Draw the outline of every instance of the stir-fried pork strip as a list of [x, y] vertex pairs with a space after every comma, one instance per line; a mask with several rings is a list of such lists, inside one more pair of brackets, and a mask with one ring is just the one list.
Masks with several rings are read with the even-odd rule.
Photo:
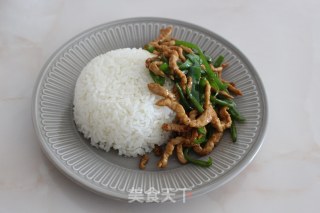
[[173, 123], [165, 123], [162, 125], [162, 129], [165, 131], [181, 132], [186, 132], [190, 131], [191, 128], [189, 126], [181, 124]]
[[141, 157], [139, 165], [139, 168], [143, 170], [144, 169], [145, 169], [147, 162], [148, 164], [149, 156], [146, 154], [145, 154]]
[[210, 138], [209, 138], [204, 147], [201, 147], [200, 143], [193, 146], [193, 150], [198, 154], [202, 156], [209, 154], [213, 149], [216, 143], [217, 144], [219, 142], [223, 134], [223, 132], [214, 132]]
[[170, 91], [164, 87], [156, 83], [149, 83], [148, 86], [149, 90], [155, 94], [156, 94], [165, 98], [168, 98], [172, 100], [176, 100], [176, 96]]
[[151, 71], [156, 75], [160, 76], [165, 77], [165, 75], [162, 70], [160, 70], [159, 66], [164, 62], [158, 61], [154, 61], [150, 63], [149, 67], [148, 67], [150, 71]]
[[164, 168], [166, 167], [168, 163], [168, 159], [172, 154], [175, 147], [177, 145], [184, 142], [187, 139], [183, 137], [177, 137], [170, 139], [170, 140], [167, 144], [164, 152], [160, 160], [157, 165], [160, 168]]
[[176, 101], [172, 100], [168, 98], [164, 98], [166, 99], [162, 99], [156, 102], [156, 105], [161, 106], [166, 106], [168, 107], [176, 113], [176, 116], [182, 124], [188, 125], [190, 123], [190, 119], [187, 115], [183, 106]]
[[176, 154], [178, 159], [181, 164], [186, 164], [187, 162], [187, 161], [184, 156], [183, 149], [183, 144], [181, 143], [177, 145], [176, 146]]

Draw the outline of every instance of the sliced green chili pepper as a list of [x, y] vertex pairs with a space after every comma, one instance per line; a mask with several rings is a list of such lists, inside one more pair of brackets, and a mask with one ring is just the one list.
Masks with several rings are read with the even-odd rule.
[[186, 88], [186, 92], [188, 97], [193, 105], [198, 111], [200, 113], [202, 113], [204, 110], [202, 106], [201, 105], [191, 93], [189, 88], [187, 86]]
[[188, 74], [188, 70], [182, 70], [180, 71], [186, 75]]
[[195, 159], [191, 158], [188, 154], [189, 150], [189, 148], [188, 148], [184, 150], [184, 156], [188, 162], [192, 163], [193, 164], [198, 165], [202, 167], [210, 167], [212, 164], [212, 159], [210, 156], [207, 161]]
[[188, 77], [190, 77], [192, 78], [192, 82], [191, 93], [199, 103], [200, 99], [199, 86], [199, 84], [201, 76], [201, 70], [200, 66], [191, 66], [188, 73]]
[[186, 57], [196, 66], [200, 66], [202, 63], [202, 61], [199, 55], [194, 54], [190, 53], [191, 54], [187, 54]]
[[200, 89], [203, 89], [203, 92], [207, 83], [207, 79], [205, 77], [201, 77], [199, 83]]
[[207, 138], [210, 138], [215, 131], [215, 127], [214, 129], [213, 125], [208, 125], [206, 126], [207, 130], [207, 135], [206, 133]]
[[148, 44], [144, 46], [144, 49], [150, 52], [150, 53], [154, 53], [152, 52], [156, 49], [151, 45]]
[[180, 65], [179, 64], [179, 69], [182, 70], [183, 70], [187, 69], [193, 65], [192, 61], [188, 59], [185, 61], [185, 62]]
[[182, 89], [178, 83], [176, 83], [176, 86], [180, 97], [180, 101], [183, 106], [185, 109], [186, 110], [191, 110], [193, 109], [187, 101], [183, 93]]
[[232, 120], [231, 129], [230, 127], [231, 137], [232, 141], [235, 142], [237, 141], [237, 131], [236, 127], [235, 120]]
[[161, 84], [159, 85], [163, 86], [165, 82], [165, 78], [161, 76], [155, 75], [153, 72], [149, 71], [150, 75], [154, 81], [156, 83]]
[[207, 58], [208, 63], [212, 63], [213, 60], [212, 57], [206, 54], [206, 51], [203, 51], [203, 55], [204, 53], [206, 60]]
[[198, 133], [204, 135], [206, 135], [207, 131], [205, 127], [199, 127], [197, 130]]
[[[199, 55], [198, 49], [197, 49], [190, 47], [195, 54]], [[202, 52], [205, 53], [205, 52], [206, 51]], [[178, 45], [180, 44], [175, 44]]]
[[215, 104], [217, 104], [221, 106], [226, 106], [230, 108], [234, 108], [235, 107], [235, 103], [233, 102], [229, 102], [226, 100], [222, 100], [217, 98], [213, 96], [211, 96], [210, 99], [210, 101], [214, 103]]
[[210, 99], [213, 104], [217, 104], [221, 106], [225, 106], [229, 107], [228, 111], [233, 119], [241, 122], [245, 121], [245, 118], [236, 110], [236, 106], [234, 102], [234, 101], [228, 99], [222, 100], [217, 98], [213, 96], [211, 96]]
[[176, 40], [175, 43], [177, 46], [181, 45], [194, 49], [196, 49], [199, 54], [201, 60], [206, 69], [207, 74], [210, 85], [217, 91], [221, 90], [225, 90], [229, 84], [223, 83], [221, 81], [215, 72], [213, 72], [202, 51], [198, 46], [192, 43], [184, 41], [178, 40]]
[[163, 71], [165, 74], [169, 74], [170, 72], [169, 71], [169, 67], [167, 63], [166, 62], [162, 63], [159, 67], [159, 69]]
[[205, 55], [206, 59], [208, 62], [208, 63], [212, 63], [213, 60], [212, 57], [211, 57], [207, 55]]
[[224, 56], [221, 55], [215, 60], [214, 67], [220, 67], [222, 64], [224, 60]]
[[223, 100], [231, 105], [237, 106], [236, 105], [236, 103], [231, 99], [224, 98]]
[[240, 122], [244, 122], [245, 120], [245, 118], [234, 108], [236, 107], [231, 107], [230, 109], [229, 107], [229, 112], [230, 114], [234, 121], [235, 120], [236, 120]]
[[193, 142], [196, 144], [201, 144], [205, 142], [206, 140], [206, 136], [202, 136], [202, 137], [194, 140]]
[[204, 98], [205, 88], [207, 81], [205, 77], [201, 77], [199, 83], [199, 89], [200, 99], [200, 103], [203, 104], [204, 102]]
[[197, 132], [202, 135], [201, 138], [196, 139], [195, 138], [194, 143], [199, 144], [203, 143], [205, 142], [207, 138], [206, 139], [207, 132], [206, 127], [201, 127], [197, 129]]

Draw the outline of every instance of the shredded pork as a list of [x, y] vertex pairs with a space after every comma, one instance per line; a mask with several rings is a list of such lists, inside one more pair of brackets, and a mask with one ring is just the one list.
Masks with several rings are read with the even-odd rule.
[[[228, 107], [224, 106], [217, 107], [212, 105], [210, 97], [218, 95], [228, 99], [234, 99], [230, 92], [234, 95], [242, 95], [242, 92], [236, 87], [234, 83], [226, 81], [222, 78], [222, 73], [227, 64], [223, 64], [219, 67], [215, 67], [210, 63], [211, 69], [223, 83], [227, 84], [227, 90], [222, 90], [216, 91], [207, 80], [206, 82], [203, 95], [203, 110], [199, 111], [195, 109], [186, 111], [182, 98], [178, 92], [175, 85], [171, 91], [156, 83], [152, 83], [148, 84], [149, 91], [164, 98], [157, 101], [155, 105], [162, 106], [166, 106], [176, 113], [176, 117], [172, 123], [164, 123], [161, 130], [173, 132], [174, 137], [169, 140], [163, 151], [160, 146], [155, 146], [154, 151], [157, 155], [161, 155], [161, 158], [156, 165], [160, 168], [165, 168], [168, 164], [168, 160], [175, 148], [178, 161], [182, 164], [186, 164], [188, 162], [184, 154], [184, 148], [191, 148], [196, 153], [201, 156], [210, 154], [222, 137], [225, 130], [231, 127], [232, 119], [228, 111]], [[172, 27], [168, 27], [160, 30], [160, 36], [148, 44], [154, 47], [153, 53], [157, 55], [151, 58], [146, 61], [146, 67], [156, 75], [163, 77], [167, 77], [178, 82], [185, 94], [187, 88], [192, 91], [192, 78], [187, 76], [180, 70], [179, 65], [186, 61], [186, 54], [194, 54], [194, 50], [188, 47], [182, 45], [176, 46], [176, 40], [171, 36], [172, 32]], [[170, 72], [165, 73], [158, 67], [163, 63], [161, 58], [166, 58]], [[209, 125], [214, 129], [210, 136], [206, 136], [206, 132], [199, 132], [199, 128], [203, 128]], [[201, 69], [205, 71], [206, 67], [201, 63]], [[143, 157], [140, 164], [148, 161]], [[201, 131], [208, 131], [206, 129]]]

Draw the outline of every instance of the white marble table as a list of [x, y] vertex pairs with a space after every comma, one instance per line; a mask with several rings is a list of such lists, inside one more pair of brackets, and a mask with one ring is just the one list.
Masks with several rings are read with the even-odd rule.
[[[151, 1], [107, 0], [103, 1], [69, 1], [65, 0], [51, 1], [0, 1], [0, 129], [1, 133], [0, 152], [0, 213], [23, 212], [139, 212], [200, 212], [261, 212], [320, 212], [320, 121], [319, 117], [320, 65], [320, 4], [318, 0], [290, 1], [281, 1], [271, 0], [267, 1], [235, 0], [224, 1], [212, 0], [159, 1], [155, 7]], [[31, 99], [33, 86], [41, 67], [52, 53], [56, 49], [73, 36], [90, 27], [113, 20], [139, 16], [154, 16], [178, 19], [194, 23], [210, 29], [224, 37], [242, 50], [255, 66], [263, 80], [268, 96], [270, 117], [264, 145], [252, 163], [237, 177], [222, 187], [201, 197], [189, 200], [184, 204], [165, 203], [160, 206], [150, 205], [131, 205], [127, 203], [121, 203], [101, 197], [85, 190], [72, 182], [60, 173], [47, 159], [41, 151], [39, 143], [33, 130], [31, 118]]]

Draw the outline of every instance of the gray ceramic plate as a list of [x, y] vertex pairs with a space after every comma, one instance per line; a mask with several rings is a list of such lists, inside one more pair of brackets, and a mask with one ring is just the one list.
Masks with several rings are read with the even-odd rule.
[[[164, 201], [169, 191], [171, 198], [175, 201], [197, 196], [215, 189], [227, 182], [241, 172], [253, 159], [261, 145], [267, 122], [267, 106], [265, 93], [261, 82], [256, 71], [246, 57], [235, 47], [217, 34], [198, 26], [180, 21], [160, 18], [134, 18], [116, 21], [98, 26], [88, 30], [73, 38], [54, 53], [44, 66], [35, 85], [33, 105], [33, 118], [34, 126], [44, 152], [57, 168], [74, 181], [82, 186], [99, 194], [121, 200], [134, 200], [142, 197], [147, 201]], [[232, 143], [229, 134], [225, 134], [221, 141], [211, 154], [214, 164], [209, 168], [202, 168], [191, 165], [180, 165], [174, 158], [170, 159], [169, 167], [160, 171], [155, 167], [157, 158], [151, 158], [146, 171], [138, 170], [138, 158], [129, 158], [118, 156], [116, 152], [104, 152], [91, 147], [88, 142], [77, 130], [73, 120], [72, 106], [75, 83], [83, 67], [92, 59], [98, 55], [114, 49], [129, 47], [141, 47], [158, 36], [159, 29], [169, 25], [173, 26], [173, 36], [182, 40], [190, 41], [197, 44], [210, 55], [214, 58], [220, 54], [224, 55], [229, 66], [223, 73], [224, 79], [234, 81], [243, 92], [244, 96], [236, 99], [238, 110], [248, 119], [245, 123], [238, 125], [238, 139], [237, 143]]]

